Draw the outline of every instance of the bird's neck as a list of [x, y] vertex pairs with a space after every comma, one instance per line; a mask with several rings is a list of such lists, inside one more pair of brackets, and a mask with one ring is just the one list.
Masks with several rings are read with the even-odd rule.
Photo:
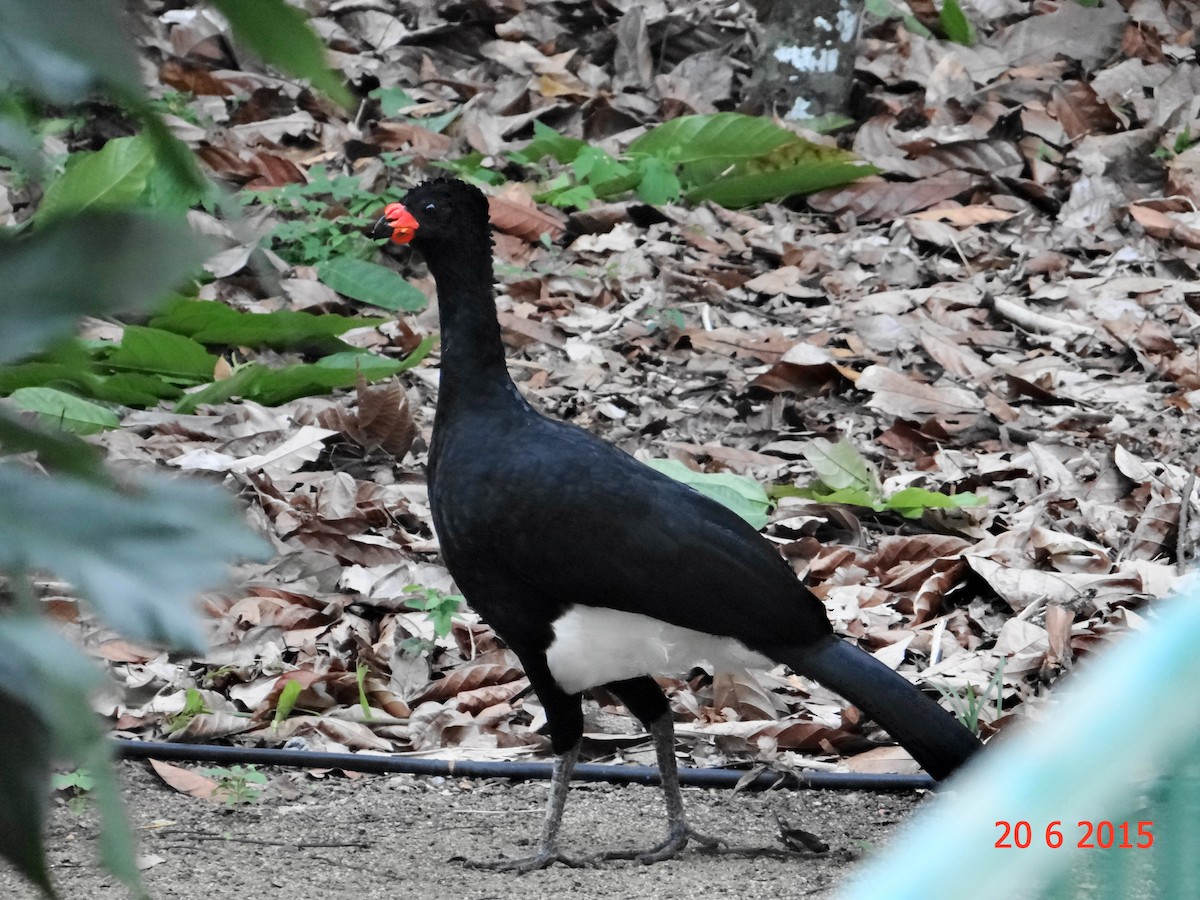
[[441, 335], [441, 373], [438, 406], [439, 413], [448, 413], [450, 409], [463, 406], [486, 408], [509, 405], [520, 398], [508, 374], [495, 307], [492, 265], [490, 253], [483, 259], [473, 259], [468, 253], [459, 258], [438, 258], [427, 261], [437, 286]]

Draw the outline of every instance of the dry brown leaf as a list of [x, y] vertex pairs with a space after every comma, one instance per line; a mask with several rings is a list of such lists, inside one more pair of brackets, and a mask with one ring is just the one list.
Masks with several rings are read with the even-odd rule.
[[513, 197], [488, 196], [489, 216], [494, 227], [498, 230], [521, 238], [530, 243], [539, 242], [543, 234], [548, 234], [551, 240], [558, 240], [565, 230], [565, 217], [557, 213], [553, 213], [533, 205], [532, 201], [520, 202]]
[[919, 418], [932, 415], [950, 415], [980, 411], [982, 403], [978, 396], [962, 388], [925, 384], [881, 366], [874, 365], [861, 372], [855, 387], [871, 394], [868, 404], [891, 415], [912, 418]]
[[216, 799], [215, 794], [219, 787], [217, 782], [193, 770], [184, 768], [159, 760], [151, 758], [149, 762], [152, 768], [166, 784], [179, 792], [202, 799]]
[[847, 186], [814, 193], [807, 197], [808, 204], [819, 211], [840, 215], [851, 214], [860, 222], [875, 221], [887, 221], [904, 216], [957, 196], [970, 189], [975, 179], [967, 172], [949, 172], [912, 183], [898, 183], [869, 179], [864, 179]]

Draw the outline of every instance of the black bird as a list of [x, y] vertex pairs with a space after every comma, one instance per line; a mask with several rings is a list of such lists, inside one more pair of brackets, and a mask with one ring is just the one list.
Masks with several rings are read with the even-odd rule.
[[578, 757], [583, 727], [581, 692], [602, 685], [647, 726], [655, 741], [668, 815], [667, 840], [645, 853], [604, 855], [650, 862], [672, 857], [692, 839], [709, 846], [719, 842], [692, 831], [685, 819], [675, 762], [673, 722], [667, 699], [650, 675], [686, 671], [699, 661], [768, 666], [778, 662], [835, 690], [877, 720], [934, 778], [943, 779], [981, 747], [978, 740], [935, 702], [871, 655], [836, 637], [823, 607], [771, 545], [738, 515], [574, 425], [543, 417], [523, 398], [508, 375], [493, 296], [492, 249], [487, 200], [479, 190], [460, 181], [439, 179], [415, 187], [401, 204], [389, 204], [374, 233], [419, 249], [437, 284], [441, 331], [441, 378], [427, 472], [432, 515], [446, 565], [468, 601], [516, 653], [545, 709], [555, 761], [549, 805], [536, 855], [496, 866], [522, 872], [569, 860], [558, 851], [557, 837], [571, 774]]

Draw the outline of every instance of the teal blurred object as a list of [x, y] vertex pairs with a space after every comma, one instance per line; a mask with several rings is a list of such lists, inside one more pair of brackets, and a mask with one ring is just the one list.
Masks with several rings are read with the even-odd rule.
[[[990, 745], [880, 853], [867, 861], [837, 895], [838, 900], [929, 900], [1042, 898], [1046, 900], [1141, 900], [1198, 900], [1200, 893], [1200, 588], [1155, 604], [1146, 630], [1123, 636], [1115, 646], [1083, 664], [1057, 689], [1043, 719]], [[1091, 848], [1077, 846], [1090, 830]], [[1007, 831], [1007, 848], [996, 847]]]

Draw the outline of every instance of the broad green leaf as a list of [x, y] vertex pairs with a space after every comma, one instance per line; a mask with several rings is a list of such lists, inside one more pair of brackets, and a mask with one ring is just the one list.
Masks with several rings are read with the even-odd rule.
[[180, 283], [205, 257], [210, 246], [182, 224], [134, 213], [96, 213], [87, 217], [67, 219], [20, 239], [0, 237], [0, 319], [0, 363], [27, 357], [72, 332], [81, 315], [142, 311], [157, 302], [168, 289]]
[[104, 364], [116, 370], [158, 375], [163, 378], [185, 384], [200, 384], [211, 380], [218, 359], [195, 340], [162, 329], [140, 326], [126, 326], [119, 346], [103, 360]]
[[417, 365], [431, 349], [434, 339], [428, 336], [405, 360], [392, 361], [368, 354], [338, 354], [313, 364], [300, 364], [274, 370], [257, 363], [249, 363], [238, 368], [231, 377], [206, 386], [184, 396], [175, 406], [175, 412], [190, 415], [199, 405], [223, 403], [235, 397], [251, 400], [269, 406], [278, 405], [300, 397], [327, 393], [334, 388], [347, 388], [356, 385], [360, 373], [369, 380], [386, 377]]
[[730, 473], [702, 473], [694, 471], [678, 460], [647, 460], [650, 467], [691, 487], [731, 509], [757, 529], [763, 529], [769, 520], [768, 513], [770, 501], [765, 491], [760, 484], [752, 479]]
[[128, 37], [127, 25], [122, 21], [122, 7], [116, 0], [56, 0], [52, 4], [39, 0], [3, 0], [0, 4], [0, 83], [25, 86], [32, 92], [55, 103], [66, 104], [84, 100], [99, 85], [106, 85], [129, 97], [138, 96], [142, 91], [137, 51]]
[[44, 223], [71, 214], [93, 213], [98, 210], [118, 210], [135, 204], [145, 193], [155, 164], [154, 147], [147, 138], [136, 136], [111, 139], [97, 152], [73, 154], [68, 160], [65, 172], [48, 186], [36, 216], [38, 223]]
[[328, 67], [324, 44], [311, 27], [304, 13], [282, 0], [214, 0], [214, 4], [229, 20], [238, 41], [261, 56], [267, 62], [296, 76], [308, 79], [316, 87], [345, 108], [353, 107], [353, 99], [339, 77]]
[[[100, 721], [91, 708], [89, 693], [104, 681], [82, 653], [45, 621], [12, 616], [0, 620], [0, 719], [6, 726], [0, 730], [0, 768], [4, 769], [2, 793], [7, 802], [0, 805], [0, 846], [5, 854], [18, 847], [27, 853], [29, 842], [11, 840], [27, 831], [30, 837], [39, 834], [40, 808], [47, 794], [48, 771], [47, 760], [64, 759], [90, 771], [94, 784], [89, 794], [101, 815], [100, 848], [103, 864], [141, 896], [145, 896], [136, 864], [134, 840], [126, 818], [110, 760], [110, 744]], [[37, 799], [29, 804], [12, 802], [14, 798], [36, 792]]]
[[688, 190], [685, 195], [689, 201], [709, 200], [727, 208], [736, 209], [794, 195], [810, 193], [845, 184], [877, 172], [875, 167], [856, 161], [830, 160], [822, 162], [804, 163], [787, 168], [743, 174], [718, 179]]
[[112, 410], [72, 394], [49, 387], [27, 387], [13, 392], [9, 399], [19, 408], [36, 413], [43, 424], [77, 434], [90, 434], [119, 427], [120, 420]]
[[629, 144], [628, 153], [634, 156], [642, 155], [657, 156], [681, 164], [715, 158], [727, 160], [750, 159], [762, 156], [781, 146], [797, 139], [792, 132], [776, 124], [769, 118], [726, 112], [709, 115], [696, 115], [679, 117], [656, 127]]
[[939, 15], [939, 23], [943, 32], [949, 40], [969, 47], [976, 42], [976, 34], [974, 26], [969, 22], [957, 0], [943, 0], [943, 5]]
[[401, 361], [362, 351], [347, 351], [330, 355], [316, 361], [314, 365], [323, 368], [348, 371], [353, 370], [358, 371], [369, 381], [387, 377], [411, 367], [406, 365], [411, 357]]
[[375, 263], [347, 257], [340, 257], [319, 265], [317, 270], [320, 280], [335, 291], [353, 299], [389, 310], [415, 312], [424, 309], [427, 304], [425, 296], [393, 270]]
[[171, 304], [149, 321], [152, 327], [185, 335], [200, 343], [253, 347], [268, 347], [279, 350], [312, 350], [316, 352], [342, 350], [348, 346], [335, 337], [354, 328], [379, 326], [388, 320], [383, 318], [351, 317], [329, 314], [315, 315], [304, 311], [280, 310], [267, 313], [254, 313], [235, 310], [226, 304], [212, 301], [181, 299]]
[[108, 625], [137, 641], [198, 650], [204, 643], [204, 633], [190, 605], [197, 591], [217, 584], [225, 577], [227, 561], [266, 550], [265, 542], [248, 530], [228, 496], [208, 485], [165, 479], [142, 480], [136, 489], [119, 492], [75, 480], [45, 478], [15, 464], [0, 464], [0, 568], [51, 570], [74, 585], [88, 599]]
[[660, 205], [677, 200], [682, 190], [674, 165], [659, 157], [646, 157], [640, 161], [639, 169], [641, 177], [636, 189], [639, 198], [651, 205]]
[[962, 508], [986, 505], [986, 498], [973, 493], [946, 494], [925, 489], [909, 487], [901, 490], [890, 496], [881, 504], [883, 509], [893, 510], [908, 518], [920, 518], [924, 510], [934, 508]]
[[822, 438], [815, 438], [801, 447], [801, 453], [813, 467], [818, 478], [822, 484], [833, 490], [848, 488], [863, 491], [874, 500], [879, 498], [880, 490], [877, 476], [873, 467], [844, 437], [834, 443]]

